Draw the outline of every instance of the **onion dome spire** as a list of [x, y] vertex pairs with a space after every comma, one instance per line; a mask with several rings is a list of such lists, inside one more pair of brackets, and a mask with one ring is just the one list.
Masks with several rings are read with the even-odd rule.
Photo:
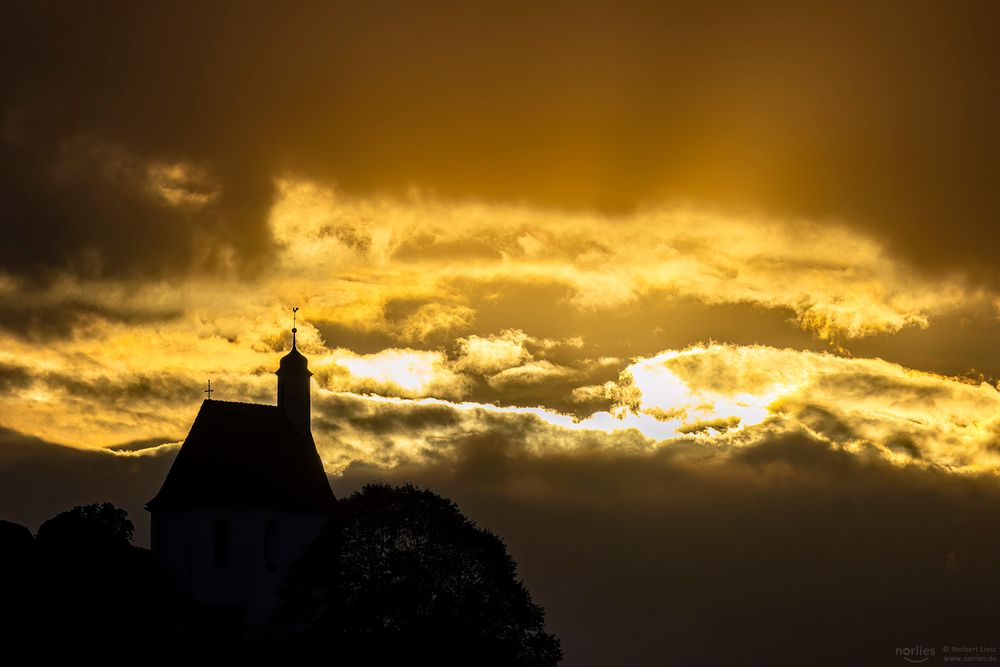
[[293, 308], [292, 348], [279, 362], [277, 390], [277, 407], [284, 409], [292, 423], [302, 432], [308, 435], [311, 431], [310, 380], [312, 374], [308, 367], [308, 359], [297, 350], [295, 318], [298, 308]]

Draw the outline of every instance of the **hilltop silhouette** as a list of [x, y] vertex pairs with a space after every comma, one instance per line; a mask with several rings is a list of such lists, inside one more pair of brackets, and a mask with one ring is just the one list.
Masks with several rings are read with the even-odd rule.
[[369, 485], [338, 504], [318, 537], [292, 565], [274, 616], [256, 623], [241, 607], [203, 602], [176, 589], [168, 572], [157, 565], [150, 551], [131, 544], [133, 528], [125, 512], [109, 503], [78, 506], [44, 522], [33, 537], [26, 526], [0, 521], [1, 584], [5, 594], [0, 601], [0, 621], [9, 633], [6, 654], [29, 648], [37, 659], [67, 659], [147, 656], [155, 662], [196, 656], [273, 665], [334, 651], [340, 664], [515, 665], [538, 667], [558, 664], [562, 656], [557, 637], [543, 631], [544, 612], [516, 576], [516, 565], [499, 538], [477, 527], [448, 499], [413, 486]]

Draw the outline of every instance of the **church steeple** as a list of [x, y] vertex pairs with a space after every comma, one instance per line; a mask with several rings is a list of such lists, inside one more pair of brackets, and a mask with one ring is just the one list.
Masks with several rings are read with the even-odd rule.
[[312, 375], [308, 368], [308, 359], [298, 351], [296, 343], [297, 328], [295, 322], [296, 306], [293, 310], [292, 349], [280, 361], [279, 368], [276, 373], [278, 377], [277, 390], [277, 404], [279, 408], [283, 409], [294, 426], [303, 434], [311, 435], [310, 379]]

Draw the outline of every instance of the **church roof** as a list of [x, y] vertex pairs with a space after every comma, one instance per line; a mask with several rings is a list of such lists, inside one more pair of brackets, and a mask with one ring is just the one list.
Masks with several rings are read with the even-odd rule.
[[284, 411], [275, 406], [209, 400], [205, 400], [158, 494], [146, 504], [147, 509], [244, 508], [326, 513], [336, 502], [311, 435], [304, 435], [293, 426]]

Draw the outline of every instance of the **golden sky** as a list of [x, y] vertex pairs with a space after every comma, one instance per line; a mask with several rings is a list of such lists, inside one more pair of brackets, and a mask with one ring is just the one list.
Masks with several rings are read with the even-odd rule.
[[[732, 484], [804, 503], [837, 491], [878, 504], [876, 489], [893, 487], [916, 508], [931, 491], [952, 499], [993, 498], [1000, 464], [1000, 285], [996, 174], [1000, 173], [1000, 71], [994, 3], [757, 3], [721, 8], [694, 2], [92, 3], [4, 3], [0, 17], [0, 474], [10, 479], [6, 499], [33, 521], [71, 501], [63, 469], [94, 494], [97, 482], [135, 515], [189, 428], [210, 378], [218, 400], [273, 402], [277, 361], [290, 344], [291, 307], [299, 307], [299, 342], [313, 372], [313, 431], [337, 494], [374, 476], [437, 483], [488, 515], [529, 555], [536, 543], [514, 519], [561, 507], [658, 512], [742, 503]], [[991, 552], [954, 523], [928, 558]], [[875, 512], [887, 525], [912, 526], [899, 514]], [[535, 581], [545, 593], [552, 569], [538, 568]]]

